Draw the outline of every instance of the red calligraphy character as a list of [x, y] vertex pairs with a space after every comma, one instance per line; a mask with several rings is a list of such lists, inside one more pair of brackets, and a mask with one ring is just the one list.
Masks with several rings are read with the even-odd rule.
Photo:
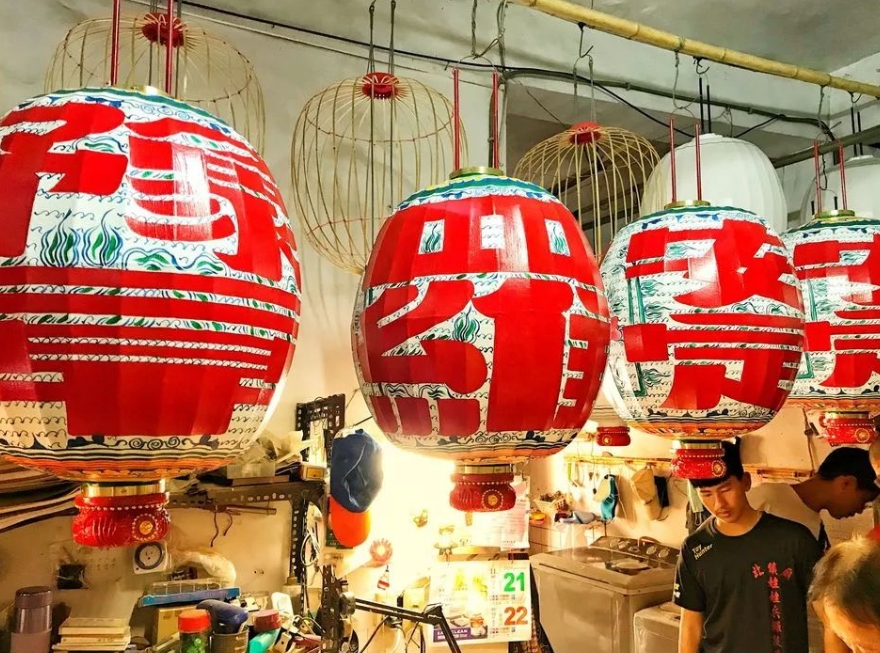
[[[835, 312], [841, 322], [833, 324], [827, 320], [817, 320], [807, 323], [805, 330], [806, 339], [804, 349], [808, 352], [835, 352], [833, 372], [821, 383], [826, 387], [858, 388], [867, 384], [874, 373], [880, 373], [880, 360], [876, 349], [880, 348], [880, 257], [880, 236], [874, 235], [870, 242], [847, 242], [831, 240], [798, 244], [793, 251], [799, 279], [809, 282], [825, 278], [834, 281], [834, 287], [850, 289], [841, 296], [842, 301]], [[846, 252], [866, 252], [865, 256], [856, 262], [842, 262]]]
[[752, 567], [752, 573], [754, 578], [759, 578], [763, 576], [764, 572], [761, 566], [754, 564]]
[[[130, 176], [132, 186], [139, 195], [135, 200], [148, 216], [127, 215], [127, 224], [137, 233], [150, 238], [188, 242], [216, 241], [237, 235], [237, 251], [233, 254], [217, 251], [217, 256], [232, 268], [276, 281], [280, 280], [282, 268], [278, 248], [298, 273], [292, 233], [286, 223], [282, 198], [263, 160], [250, 150], [244, 150], [241, 142], [219, 131], [190, 122], [168, 118], [146, 123], [129, 123], [133, 170]], [[201, 137], [201, 146], [197, 147], [174, 141], [180, 133]], [[162, 175], [144, 175], [140, 171], [162, 171]]]
[[779, 591], [771, 591], [770, 595], [770, 599], [771, 603], [775, 604], [779, 604], [781, 601], [781, 599]]
[[[671, 350], [676, 362], [672, 387], [662, 406], [666, 408], [689, 410], [707, 410], [717, 407], [723, 397], [770, 409], [778, 409], [786, 399], [788, 393], [780, 387], [780, 381], [794, 379], [801, 354], [799, 349], [802, 339], [795, 330], [803, 323], [795, 318], [758, 316], [754, 321], [762, 328], [748, 331], [731, 325], [726, 316], [708, 316], [712, 318], [719, 317], [719, 326], [726, 321], [727, 330], [713, 329], [681, 328], [657, 323], [624, 326], [622, 330], [627, 359], [633, 363], [669, 360]], [[705, 315], [675, 315], [675, 321], [689, 325], [702, 325]], [[741, 371], [736, 375], [729, 373], [729, 364], [741, 362]]]
[[[639, 232], [633, 235], [627, 253], [627, 280], [665, 272], [681, 272], [686, 279], [703, 283], [701, 288], [676, 296], [677, 301], [688, 306], [703, 308], [718, 308], [731, 305], [754, 297], [763, 297], [784, 303], [795, 308], [801, 308], [800, 294], [796, 286], [780, 279], [792, 270], [785, 254], [765, 251], [768, 246], [781, 247], [781, 241], [769, 232], [763, 224], [745, 221], [725, 220], [719, 229], [692, 229], [673, 231], [667, 228]], [[712, 244], [704, 253], [687, 258], [671, 258], [667, 256], [667, 246], [674, 243], [711, 240]]]
[[[424, 297], [418, 305], [404, 315], [386, 324], [381, 322], [417, 298], [419, 290], [413, 285], [385, 290], [377, 300], [366, 308], [362, 316], [363, 342], [358, 344], [357, 353], [365, 382], [379, 384], [434, 384], [445, 387], [455, 394], [470, 394], [485, 384], [488, 371], [482, 352], [472, 344], [456, 340], [435, 339], [421, 335], [439, 324], [459, 314], [473, 297], [473, 284], [468, 281], [434, 282], [430, 283]], [[371, 400], [380, 427], [386, 432], [410, 435], [427, 435], [432, 431], [427, 399], [420, 397], [399, 397], [395, 401], [399, 416], [399, 425], [390, 398], [383, 396], [372, 396]], [[446, 435], [471, 435], [480, 427], [480, 407], [477, 399], [440, 399], [438, 403], [441, 428]], [[424, 353], [391, 355], [393, 350], [412, 338], [417, 339]]]
[[781, 621], [777, 620], [773, 620], [775, 621], [772, 621], [772, 631], [777, 634], [782, 634], [783, 630]]
[[[52, 151], [57, 144], [68, 143], [92, 135], [105, 134], [121, 126], [125, 117], [123, 111], [108, 104], [70, 102], [51, 106], [38, 106], [15, 110], [6, 115], [0, 127], [13, 130], [0, 140], [0, 189], [3, 197], [4, 223], [0, 235], [0, 256], [10, 257], [22, 255], [25, 250], [32, 212], [42, 176], [52, 174], [62, 176], [45, 191], [57, 193], [78, 193], [105, 196], [111, 195], [118, 190], [127, 166], [127, 156], [94, 150], [78, 149], [69, 153]], [[46, 133], [33, 133], [44, 129]]]
[[770, 576], [768, 579], [768, 585], [771, 589], [778, 590], [780, 587], [779, 578], [776, 576]]
[[778, 572], [778, 567], [776, 562], [770, 562], [768, 565], [768, 572], [773, 575], [776, 575]]
[[[567, 284], [557, 281], [515, 278], [506, 280], [496, 292], [473, 299], [474, 307], [483, 314], [494, 318], [494, 350], [491, 387], [489, 397], [488, 430], [495, 431], [543, 430], [552, 426], [558, 403], [562, 378], [566, 328], [566, 320], [563, 313], [571, 308], [573, 300], [572, 288]], [[511, 310], [511, 306], [523, 301], [528, 296], [531, 302], [528, 310]], [[523, 375], [527, 375], [528, 381], [524, 382]]]
[[773, 619], [781, 620], [781, 610], [778, 604], [773, 604], [771, 608], [771, 615]]
[[792, 578], [793, 574], [793, 569], [789, 567], [782, 571], [781, 575], [785, 580], [789, 580]]

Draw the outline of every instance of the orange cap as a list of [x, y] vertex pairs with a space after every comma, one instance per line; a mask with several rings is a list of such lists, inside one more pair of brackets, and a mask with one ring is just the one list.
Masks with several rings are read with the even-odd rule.
[[340, 544], [352, 548], [358, 546], [366, 541], [371, 527], [370, 509], [360, 513], [351, 512], [342, 507], [331, 495], [329, 501], [329, 524], [333, 533]]

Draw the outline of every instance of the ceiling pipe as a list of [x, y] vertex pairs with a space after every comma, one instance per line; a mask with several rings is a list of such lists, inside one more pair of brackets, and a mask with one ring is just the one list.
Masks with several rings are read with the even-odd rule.
[[[845, 147], [857, 144], [868, 144], [880, 141], [880, 125], [846, 136], [840, 138], [835, 142], [827, 142], [819, 146], [819, 154], [833, 153], [838, 151], [839, 144]], [[781, 168], [810, 159], [815, 155], [813, 146], [786, 156], [771, 160], [775, 168]]]
[[880, 98], [880, 86], [834, 76], [827, 73], [780, 62], [705, 43], [669, 33], [632, 21], [623, 19], [564, 0], [511, 0], [515, 3], [576, 24], [582, 24], [609, 34], [682, 54], [752, 71], [837, 89], [851, 93]]

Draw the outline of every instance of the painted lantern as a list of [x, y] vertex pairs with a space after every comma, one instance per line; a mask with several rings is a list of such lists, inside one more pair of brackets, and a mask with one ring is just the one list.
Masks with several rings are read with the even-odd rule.
[[633, 428], [677, 440], [673, 471], [682, 478], [711, 478], [725, 474], [719, 441], [753, 431], [768, 423], [785, 402], [795, 378], [802, 351], [804, 324], [802, 301], [790, 258], [780, 239], [762, 218], [745, 210], [709, 206], [700, 201], [646, 216], [620, 230], [601, 266], [607, 291], [612, 322], [609, 369], [614, 384], [609, 384], [626, 409], [621, 413]]
[[300, 274], [295, 245], [278, 189], [262, 158], [238, 135], [212, 115], [162, 96], [107, 89], [52, 93], [24, 102], [0, 120], [0, 323], [0, 453], [13, 462], [85, 483], [74, 525], [74, 539], [87, 545], [114, 546], [161, 539], [169, 527], [163, 479], [210, 470], [231, 461], [252, 442], [293, 356], [300, 306]]
[[826, 431], [829, 444], [866, 444], [874, 441], [877, 435], [872, 415], [880, 411], [880, 311], [880, 219], [857, 217], [853, 211], [834, 211], [818, 215], [810, 222], [785, 234], [783, 240], [791, 252], [804, 297], [806, 317], [806, 338], [799, 373], [789, 400], [807, 410], [822, 411], [818, 422]]
[[354, 357], [362, 392], [377, 423], [391, 441], [401, 448], [456, 461], [455, 486], [449, 501], [454, 508], [467, 511], [507, 510], [517, 498], [511, 486], [514, 462], [558, 452], [571, 441], [587, 421], [599, 388], [609, 340], [607, 308], [596, 261], [574, 217], [559, 201], [540, 187], [482, 169], [458, 173], [447, 183], [412, 195], [383, 225], [361, 283], [352, 325]]

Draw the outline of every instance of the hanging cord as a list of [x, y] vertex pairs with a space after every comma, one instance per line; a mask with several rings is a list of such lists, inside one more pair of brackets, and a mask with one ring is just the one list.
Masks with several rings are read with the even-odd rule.
[[[693, 61], [696, 73], [698, 77], [698, 99], [700, 110], [700, 128], [702, 133], [706, 133], [707, 127], [711, 131], [712, 118], [711, 115], [711, 106], [708, 91], [708, 81], [707, 74], [709, 70], [709, 66], [703, 63], [703, 59], [699, 57], [695, 57]], [[704, 96], [704, 84], [706, 88], [706, 92]]]
[[675, 70], [674, 81], [672, 91], [673, 114], [674, 114], [680, 111], [689, 114], [694, 121], [698, 120], [691, 108], [696, 100], [693, 100], [686, 104], [680, 104], [677, 98], [678, 87], [680, 72], [680, 54], [677, 49], [674, 54], [675, 60], [674, 66]]
[[[828, 189], [828, 181], [825, 157], [819, 154], [820, 164], [820, 170], [817, 174], [817, 192], [824, 191]], [[820, 131], [826, 142], [828, 140], [827, 136], [820, 126], [823, 124], [822, 117], [825, 100], [825, 86], [820, 86], [819, 102], [817, 112], [817, 123], [820, 127]], [[817, 207], [820, 200], [817, 197]]]
[[374, 39], [375, 9], [377, 0], [372, 0], [368, 9], [369, 19], [369, 43], [368, 54], [367, 73], [375, 72], [375, 50]]
[[590, 45], [585, 52], [584, 50], [585, 30], [586, 25], [583, 23], [578, 23], [580, 34], [579, 38], [578, 55], [573, 66], [573, 78], [574, 94], [573, 96], [575, 121], [578, 113], [578, 92], [579, 80], [578, 67], [581, 61], [586, 58], [588, 60], [589, 74], [589, 80], [591, 91], [591, 121], [596, 122], [595, 109], [595, 89], [593, 71], [593, 58], [591, 55], [594, 45]]
[[397, 4], [397, 0], [390, 0], [390, 30], [388, 66], [390, 74], [394, 75], [395, 71], [395, 15]]
[[[390, 120], [388, 142], [389, 160], [388, 193], [386, 204], [395, 205], [397, 201], [394, 196], [395, 164], [395, 125], [396, 109], [397, 105], [393, 97], [389, 99], [389, 118]], [[390, 75], [394, 75], [395, 69], [394, 63], [395, 51], [395, 16], [397, 4], [397, 0], [390, 0], [390, 24], [389, 53], [388, 66]], [[372, 229], [372, 237], [375, 242], [376, 236], [374, 219]], [[387, 210], [393, 208], [393, 206], [384, 206], [383, 213]]]

